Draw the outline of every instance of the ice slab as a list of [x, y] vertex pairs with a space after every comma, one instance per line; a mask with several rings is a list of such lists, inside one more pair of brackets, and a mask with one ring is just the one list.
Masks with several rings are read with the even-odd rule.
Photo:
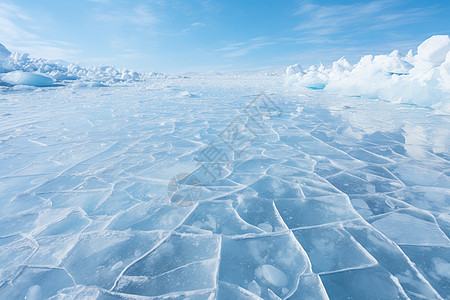
[[318, 197], [314, 197], [303, 200], [299, 199], [291, 200], [278, 200], [275, 204], [282, 218], [288, 227], [292, 229], [304, 227], [320, 225], [342, 221], [357, 219], [361, 217], [353, 209], [346, 195], [338, 195]]
[[397, 299], [409, 299], [399, 284], [398, 285], [397, 279], [384, 269], [378, 266], [366, 268], [351, 270], [329, 274], [321, 276], [322, 281], [327, 292], [332, 295], [336, 299]]
[[20, 266], [24, 264], [27, 260], [36, 250], [38, 246], [34, 241], [27, 238], [20, 238], [20, 236], [15, 237], [8, 237], [2, 238], [4, 244], [0, 248], [0, 253], [2, 253], [2, 256], [0, 256], [0, 286], [6, 281], [12, 277], [16, 273]]
[[368, 227], [363, 223], [355, 222], [345, 226], [345, 228], [361, 246], [375, 258], [379, 264], [397, 278], [408, 297], [413, 298], [422, 295], [430, 299], [439, 299], [439, 295], [433, 287], [423, 276], [423, 275], [405, 254], [399, 246], [387, 238], [375, 229]]
[[372, 195], [351, 195], [350, 198], [353, 207], [363, 218], [368, 219], [369, 217], [396, 211], [400, 209], [409, 207], [408, 204], [391, 197], [384, 195], [374, 194]]
[[217, 234], [232, 235], [241, 235], [255, 233], [261, 233], [263, 230], [246, 222], [237, 214], [236, 210], [232, 207], [230, 202], [224, 202], [212, 203], [208, 202], [206, 203], [200, 203], [183, 223], [185, 225], [191, 226]]
[[[426, 245], [445, 246], [450, 247], [450, 241], [435, 222], [430, 222], [405, 213], [400, 213], [394, 212], [372, 222], [373, 226], [382, 232], [399, 245]], [[408, 227], [408, 231], [403, 230]]]
[[222, 300], [231, 299], [237, 299], [256, 300], [264, 299], [260, 297], [257, 295], [260, 294], [260, 290], [256, 283], [254, 284], [254, 288], [251, 288], [251, 292], [238, 286], [225, 282], [219, 282], [219, 286], [217, 294], [217, 299], [224, 299]]
[[12, 280], [7, 284], [0, 287], [0, 296], [5, 299], [44, 299], [53, 296], [61, 289], [75, 285], [71, 277], [65, 270], [57, 268], [24, 267], [20, 272], [17, 277]]
[[324, 287], [320, 278], [317, 274], [305, 274], [300, 276], [297, 290], [289, 299], [321, 300], [326, 300], [330, 299]]
[[266, 232], [270, 232], [283, 231], [288, 229], [276, 208], [273, 201], [268, 200], [255, 197], [243, 196], [241, 201], [237, 207], [236, 211], [242, 219], [251, 224], [258, 227]]
[[317, 274], [333, 272], [350, 269], [365, 267], [377, 264], [377, 261], [357, 242], [353, 238], [350, 234], [341, 228], [333, 227], [320, 227], [316, 228], [295, 230], [294, 235], [307, 252], [308, 256], [311, 261], [313, 270]]
[[284, 234], [276, 236], [267, 236], [259, 238], [223, 238], [221, 254], [222, 259], [219, 271], [219, 280], [237, 285], [247, 290], [251, 290], [260, 289], [260, 297], [267, 298], [272, 292], [279, 297], [285, 297], [291, 294], [295, 291], [297, 284], [298, 276], [310, 270], [309, 262], [304, 251], [291, 234]]
[[[87, 285], [95, 285], [107, 289], [113, 287], [116, 279], [127, 266], [150, 250], [162, 237], [162, 232], [139, 232], [133, 233], [121, 232], [106, 231], [102, 232], [96, 232], [83, 235], [72, 249], [64, 260], [62, 265], [68, 270], [77, 283]], [[85, 263], [80, 264], [81, 261]]]
[[108, 229], [115, 230], [130, 230], [141, 231], [164, 230], [172, 230], [178, 226], [186, 217], [193, 208], [194, 207], [183, 207], [175, 205], [161, 205], [157, 206], [146, 203], [141, 203], [121, 213], [108, 225]]
[[154, 249], [128, 267], [119, 279], [114, 287], [115, 291], [139, 295], [154, 296], [178, 292], [211, 289], [215, 288], [215, 273], [217, 272], [220, 240], [217, 236], [209, 235], [181, 235], [175, 234], [166, 239]]
[[444, 299], [450, 297], [450, 262], [449, 247], [439, 247], [417, 246], [401, 246], [402, 249], [415, 264], [418, 269], [425, 277], [429, 282]]

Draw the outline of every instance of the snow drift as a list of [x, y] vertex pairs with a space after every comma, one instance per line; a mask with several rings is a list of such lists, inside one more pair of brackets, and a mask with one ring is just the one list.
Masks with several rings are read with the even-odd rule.
[[[44, 86], [52, 85], [53, 82], [79, 86], [103, 86], [117, 83], [141, 81], [147, 78], [160, 77], [164, 77], [164, 75], [156, 72], [146, 73], [141, 73], [125, 69], [119, 70], [111, 66], [82, 67], [77, 64], [66, 64], [59, 62], [55, 62], [45, 59], [32, 57], [28, 54], [15, 52], [11, 53], [7, 48], [0, 44], [0, 79], [9, 84], [17, 85]], [[52, 84], [49, 84], [51, 79]], [[6, 75], [1, 73], [7, 73]]]
[[304, 71], [299, 64], [287, 67], [286, 76], [288, 84], [296, 85], [308, 88], [325, 90], [348, 96], [363, 96], [395, 102], [410, 103], [422, 106], [438, 107], [446, 111], [450, 111], [450, 38], [446, 35], [436, 35], [426, 40], [418, 47], [416, 56], [411, 49], [404, 58], [397, 50], [387, 55], [367, 55], [362, 57], [358, 63], [352, 66], [346, 59], [342, 58], [335, 62], [328, 68], [322, 65], [318, 67], [312, 66]]

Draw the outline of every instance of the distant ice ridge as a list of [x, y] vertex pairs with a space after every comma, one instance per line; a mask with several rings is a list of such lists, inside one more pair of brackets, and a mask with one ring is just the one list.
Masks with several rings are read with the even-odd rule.
[[[51, 78], [54, 83], [73, 84], [76, 86], [103, 86], [117, 83], [141, 81], [147, 78], [160, 77], [164, 77], [164, 75], [156, 72], [146, 73], [139, 73], [128, 69], [119, 70], [111, 66], [82, 67], [76, 64], [66, 64], [45, 59], [32, 57], [28, 54], [16, 52], [12, 53], [0, 43], [0, 85], [4, 84], [18, 85], [41, 86], [48, 86], [50, 82], [49, 79], [45, 80], [44, 78]], [[10, 74], [15, 71], [14, 75]]]
[[437, 108], [450, 113], [450, 39], [448, 35], [435, 35], [423, 42], [418, 48], [416, 56], [411, 49], [404, 58], [397, 49], [388, 55], [367, 55], [362, 57], [358, 63], [352, 66], [346, 59], [342, 58], [335, 62], [328, 68], [322, 65], [318, 67], [312, 66], [305, 70], [298, 64], [287, 67], [286, 76], [288, 84], [301, 86], [314, 89], [322, 89], [348, 96], [363, 96], [395, 102], [409, 103]]

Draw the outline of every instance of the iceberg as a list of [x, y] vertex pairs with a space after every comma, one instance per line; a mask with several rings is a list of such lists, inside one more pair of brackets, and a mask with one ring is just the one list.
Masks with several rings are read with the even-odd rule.
[[1, 78], [1, 80], [7, 83], [14, 85], [22, 85], [38, 87], [45, 87], [54, 85], [54, 79], [51, 77], [43, 74], [33, 73], [29, 73], [21, 71], [14, 71], [5, 74]]
[[[103, 87], [120, 83], [129, 83], [141, 81], [151, 78], [164, 78], [167, 76], [157, 72], [141, 73], [124, 68], [120, 70], [112, 66], [99, 66], [83, 67], [77, 64], [50, 60], [41, 58], [35, 58], [26, 53], [11, 52], [0, 43], [0, 74], [17, 71], [21, 71], [27, 74], [17, 73], [12, 74], [23, 74], [21, 75], [9, 75], [3, 82], [14, 85], [18, 84], [36, 86], [48, 86], [53, 84], [47, 79], [45, 79], [40, 76], [37, 77], [29, 74], [36, 74], [53, 78], [53, 83], [68, 85], [78, 88], [83, 87]], [[26, 82], [24, 83], [14, 83], [16, 82]]]
[[286, 72], [286, 83], [290, 85], [314, 89], [322, 89], [337, 94], [349, 96], [362, 96], [395, 102], [408, 103], [424, 106], [437, 108], [450, 113], [450, 39], [448, 35], [437, 35], [429, 38], [418, 47], [416, 56], [411, 50], [404, 57], [396, 50], [387, 55], [367, 55], [362, 57], [359, 62], [352, 66], [344, 57], [334, 63], [331, 67], [327, 68], [322, 65], [318, 67], [312, 66], [303, 72], [299, 64], [287, 67]]
[[3, 65], [4, 61], [11, 55], [11, 53], [5, 46], [0, 43], [0, 73], [4, 72]]
[[0, 43], [0, 61], [3, 61], [8, 58], [11, 54], [11, 53], [4, 45]]

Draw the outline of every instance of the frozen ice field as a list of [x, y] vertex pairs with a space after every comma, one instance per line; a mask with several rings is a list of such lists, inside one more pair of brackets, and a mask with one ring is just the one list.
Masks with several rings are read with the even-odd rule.
[[[286, 87], [281, 76], [199, 77], [182, 79], [156, 79], [120, 86], [94, 88], [66, 87], [2, 89], [0, 97], [0, 299], [297, 299], [450, 299], [450, 117], [430, 109], [355, 97], [335, 96], [326, 92]], [[257, 97], [262, 90], [278, 113], [269, 115]], [[236, 120], [240, 121], [234, 136], [224, 134]], [[253, 118], [259, 110], [261, 119]], [[215, 178], [206, 178], [211, 171]]]

